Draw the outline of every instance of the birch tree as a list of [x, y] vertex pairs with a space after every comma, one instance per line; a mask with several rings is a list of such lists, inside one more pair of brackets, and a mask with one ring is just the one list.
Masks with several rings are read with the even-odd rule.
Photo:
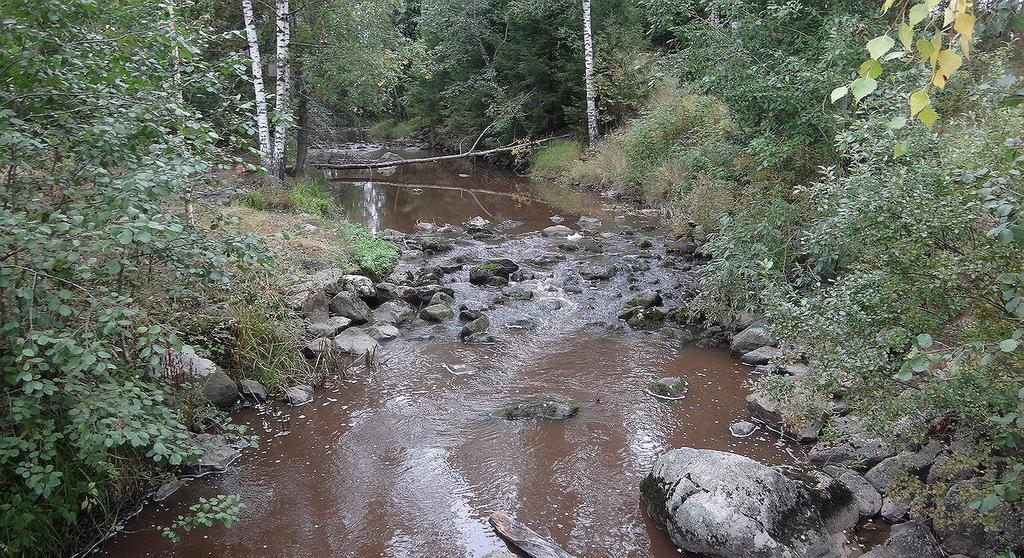
[[275, 112], [272, 161], [270, 171], [275, 177], [283, 179], [286, 161], [285, 156], [289, 119], [289, 101], [290, 63], [289, 59], [290, 25], [289, 0], [276, 0], [276, 64], [277, 72], [276, 79]]
[[596, 144], [598, 138], [597, 115], [595, 94], [594, 71], [593, 41], [592, 37], [590, 0], [583, 0], [583, 33], [585, 57], [585, 72], [586, 106], [589, 144], [592, 146]]
[[265, 168], [270, 169], [272, 165], [272, 156], [267, 101], [264, 86], [263, 70], [253, 9], [252, 0], [242, 0], [242, 8], [246, 34], [251, 62], [251, 68], [255, 101], [256, 121], [259, 139], [259, 147], [261, 163]]

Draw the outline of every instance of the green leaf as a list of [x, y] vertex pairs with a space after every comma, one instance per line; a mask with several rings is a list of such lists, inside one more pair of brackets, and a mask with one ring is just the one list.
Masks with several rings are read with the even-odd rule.
[[894, 130], [901, 129], [906, 126], [907, 122], [906, 118], [902, 116], [897, 116], [890, 120], [890, 121], [887, 125], [887, 129]]
[[915, 116], [923, 110], [925, 106], [927, 106], [929, 102], [929, 96], [926, 90], [922, 89], [911, 94], [909, 99], [911, 114], [911, 116]]
[[834, 89], [830, 94], [830, 102], [834, 104], [835, 102], [844, 97], [848, 94], [848, 87], [844, 86], [841, 86]]
[[929, 129], [933, 127], [936, 122], [938, 118], [938, 113], [929, 106], [921, 111], [918, 115], [918, 117]]
[[881, 74], [883, 70], [880, 62], [873, 59], [863, 62], [859, 69], [859, 76], [864, 77], [876, 78]]
[[926, 349], [932, 346], [933, 342], [932, 336], [926, 333], [921, 333], [916, 338], [918, 346]]
[[922, 60], [927, 59], [935, 53], [935, 49], [932, 42], [930, 40], [923, 38], [916, 40], [915, 46], [918, 50]]
[[875, 79], [868, 77], [861, 77], [853, 82], [850, 87], [854, 97], [858, 101], [869, 95], [877, 89], [877, 83]]
[[900, 24], [898, 35], [900, 41], [904, 49], [908, 51], [912, 49], [914, 32], [912, 27], [904, 22]]
[[1013, 352], [1018, 348], [1019, 342], [1014, 339], [1007, 339], [999, 342], [999, 347], [1002, 352], [1008, 353]]
[[892, 49], [895, 45], [895, 40], [887, 35], [883, 35], [873, 39], [867, 43], [866, 47], [872, 59], [877, 59]]
[[893, 157], [898, 158], [904, 155], [908, 152], [909, 148], [908, 143], [904, 141], [896, 144], [893, 147]]
[[925, 4], [921, 3], [911, 7], [908, 13], [908, 23], [912, 28], [922, 21], [928, 16], [929, 10]]

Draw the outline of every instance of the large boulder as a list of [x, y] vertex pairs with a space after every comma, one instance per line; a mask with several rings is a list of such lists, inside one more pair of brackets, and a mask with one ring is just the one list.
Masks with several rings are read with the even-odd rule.
[[449, 304], [432, 304], [422, 309], [419, 314], [420, 318], [427, 321], [438, 322], [452, 318], [454, 315], [454, 309]]
[[224, 372], [219, 370], [206, 377], [201, 390], [204, 397], [212, 404], [220, 409], [229, 409], [236, 403], [239, 397], [238, 385]]
[[977, 512], [971, 506], [971, 502], [976, 500], [985, 483], [995, 480], [977, 478], [952, 484], [941, 505], [941, 510], [952, 520], [935, 524], [935, 530], [941, 541], [941, 548], [948, 553], [959, 553], [974, 557], [997, 558], [997, 551], [1013, 548], [1020, 549], [1024, 538], [1024, 508], [1018, 501], [1014, 507], [1004, 503], [989, 512], [983, 525]]
[[675, 544], [686, 551], [724, 558], [833, 557], [840, 554], [831, 529], [845, 528], [854, 497], [842, 485], [825, 481], [803, 469], [770, 467], [743, 456], [713, 450], [681, 448], [669, 452], [658, 459], [651, 472], [640, 486], [651, 519], [668, 533]]
[[731, 350], [737, 354], [744, 354], [759, 348], [767, 346], [775, 346], [777, 343], [766, 326], [759, 324], [754, 324], [741, 331], [734, 336], [730, 344]]
[[745, 353], [741, 356], [741, 362], [751, 365], [762, 365], [767, 364], [772, 361], [781, 358], [784, 354], [782, 350], [775, 347], [764, 346]]
[[371, 313], [370, 307], [360, 298], [352, 292], [344, 291], [337, 294], [330, 302], [330, 311], [332, 315], [344, 317], [349, 319], [354, 323], [365, 323], [370, 319]]

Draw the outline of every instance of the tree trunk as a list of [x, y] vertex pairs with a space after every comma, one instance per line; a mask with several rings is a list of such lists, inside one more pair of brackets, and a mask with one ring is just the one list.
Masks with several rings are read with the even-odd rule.
[[302, 64], [298, 63], [296, 66], [296, 89], [298, 105], [297, 110], [296, 154], [295, 175], [305, 175], [307, 163], [309, 128], [308, 91], [306, 86]]
[[251, 68], [255, 101], [256, 121], [259, 139], [259, 148], [262, 166], [269, 171], [272, 165], [272, 158], [267, 100], [264, 85], [263, 72], [252, 2], [252, 0], [242, 0], [242, 7], [245, 27], [251, 62]]
[[590, 0], [583, 0], [583, 22], [584, 28], [583, 33], [585, 56], [585, 75], [587, 119], [589, 143], [592, 147], [596, 144], [598, 137], [598, 130], [595, 87], [594, 78], [594, 62], [591, 20]]
[[[168, 15], [168, 28], [170, 39], [173, 43], [172, 51], [173, 61], [172, 59], [173, 69], [172, 84], [178, 105], [183, 108], [184, 105], [180, 65], [180, 49], [177, 34], [176, 9], [175, 0], [168, 0], [166, 4]], [[186, 215], [186, 220], [189, 226], [194, 226], [195, 222], [195, 216], [193, 194], [190, 181], [186, 187], [185, 197]]]
[[278, 179], [284, 179], [286, 160], [286, 149], [288, 136], [289, 110], [290, 63], [289, 58], [290, 32], [289, 0], [276, 0], [276, 65], [277, 69], [275, 103], [275, 116], [272, 173]]

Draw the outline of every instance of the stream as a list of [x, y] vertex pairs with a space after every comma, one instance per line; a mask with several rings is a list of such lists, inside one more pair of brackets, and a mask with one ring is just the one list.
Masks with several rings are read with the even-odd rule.
[[[798, 449], [762, 428], [746, 439], [730, 436], [730, 422], [750, 418], [745, 405], [751, 370], [721, 348], [701, 348], [681, 326], [640, 332], [617, 319], [625, 299], [647, 289], [660, 291], [666, 308], [683, 307], [697, 280], [690, 259], [668, 254], [667, 246], [674, 241], [651, 214], [596, 196], [465, 160], [438, 164], [416, 164], [383, 171], [351, 171], [330, 174], [337, 199], [349, 219], [377, 231], [392, 229], [407, 233], [430, 228], [416, 223], [459, 224], [479, 215], [494, 224], [494, 235], [450, 234], [455, 249], [432, 257], [416, 251], [404, 254], [400, 267], [416, 273], [440, 265], [441, 282], [454, 290], [456, 305], [472, 300], [486, 307], [494, 342], [466, 344], [456, 338], [462, 325], [457, 318], [434, 324], [417, 319], [384, 345], [372, 366], [353, 367], [347, 378], [330, 381], [307, 406], [291, 407], [276, 403], [234, 414], [261, 441], [223, 474], [193, 480], [162, 502], [149, 504], [98, 552], [113, 557], [388, 556], [480, 557], [505, 545], [486, 522], [490, 511], [505, 511], [578, 557], [686, 557], [644, 514], [638, 486], [659, 454], [679, 446], [727, 450], [770, 463], [794, 462]], [[244, 504], [238, 523], [230, 528], [216, 526], [183, 533], [178, 544], [163, 538], [155, 526], [168, 525], [198, 498], [239, 493]], [[492, 415], [499, 406], [530, 396], [546, 396], [579, 404], [579, 414], [566, 420], [507, 421]], [[469, 264], [506, 257], [523, 268], [512, 288], [531, 293], [531, 300], [501, 300], [502, 289], [469, 284]], [[320, 155], [337, 160], [378, 160], [386, 150], [405, 158], [430, 156], [430, 150], [356, 145]], [[601, 220], [592, 236], [547, 239], [536, 232], [552, 224], [553, 215], [575, 230], [581, 215]], [[690, 383], [684, 400], [659, 400], [644, 392], [652, 380], [677, 375]], [[595, 269], [608, 271], [609, 279], [580, 279]]]

